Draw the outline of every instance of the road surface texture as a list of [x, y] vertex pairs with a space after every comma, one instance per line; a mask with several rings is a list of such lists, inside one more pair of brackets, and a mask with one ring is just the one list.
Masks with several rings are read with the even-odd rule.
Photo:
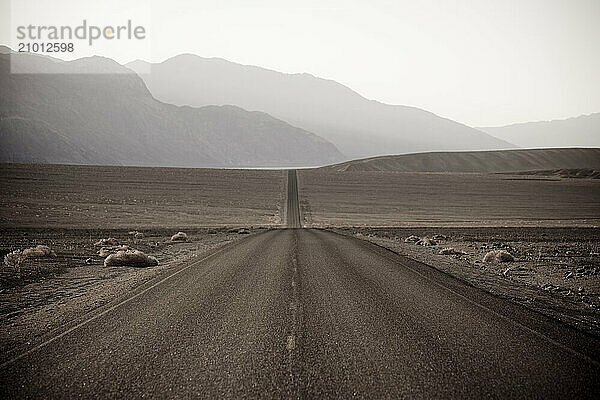
[[[479, 290], [434, 269], [358, 239], [341, 236], [331, 232], [307, 229], [280, 229], [249, 236], [189, 264], [136, 293], [131, 298], [107, 308], [21, 356], [4, 363], [0, 370], [2, 398], [110, 397], [291, 398], [597, 398], [600, 394], [600, 374], [598, 341], [540, 315]], [[294, 174], [290, 173], [290, 195], [297, 197]], [[293, 227], [300, 224], [295, 217], [287, 220]]]
[[287, 201], [286, 224], [287, 228], [300, 228], [303, 226], [301, 224], [298, 191], [298, 185], [297, 174], [295, 170], [288, 170], [287, 189]]

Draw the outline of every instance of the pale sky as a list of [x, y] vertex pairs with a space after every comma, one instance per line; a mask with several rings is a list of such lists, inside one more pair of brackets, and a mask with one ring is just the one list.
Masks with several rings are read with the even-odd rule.
[[[157, 62], [181, 53], [191, 53], [206, 57], [220, 57], [235, 62], [254, 65], [290, 73], [304, 72], [343, 83], [368, 98], [388, 103], [416, 106], [472, 126], [493, 126], [519, 122], [564, 118], [600, 111], [600, 0], [456, 0], [422, 1], [346, 0], [332, 1], [178, 0], [143, 2], [135, 1], [128, 10], [120, 0], [113, 9], [110, 1], [55, 0], [51, 2], [39, 0], [40, 6], [31, 12], [44, 14], [44, 20], [66, 18], [81, 19], [103, 13], [111, 18], [137, 18], [148, 26], [149, 50], [144, 58]], [[0, 43], [11, 44], [9, 0], [0, 0], [1, 26]], [[116, 50], [108, 46], [96, 46], [88, 50], [126, 62], [137, 57], [128, 50]], [[141, 11], [139, 4], [151, 4]]]

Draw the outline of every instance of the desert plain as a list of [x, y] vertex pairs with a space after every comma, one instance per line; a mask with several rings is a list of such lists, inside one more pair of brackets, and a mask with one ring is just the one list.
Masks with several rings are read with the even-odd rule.
[[[3, 164], [1, 168], [0, 221], [0, 249], [3, 257], [12, 251], [46, 244], [55, 254], [51, 257], [26, 260], [18, 272], [5, 267], [0, 275], [0, 320], [4, 328], [0, 337], [0, 348], [5, 358], [24, 345], [42, 338], [152, 284], [181, 264], [193, 262], [214, 249], [265, 229], [277, 229], [285, 224], [286, 170], [246, 170]], [[600, 331], [600, 179], [519, 174], [423, 173], [307, 169], [297, 171], [302, 226], [330, 230], [371, 242], [435, 268], [503, 298], [507, 298], [597, 337]], [[120, 243], [158, 258], [159, 266], [143, 268], [104, 265], [96, 241], [112, 237]], [[484, 254], [493, 250], [507, 250], [515, 259], [506, 263], [483, 263]], [[406, 240], [411, 236], [435, 239], [425, 247]], [[180, 231], [187, 233], [186, 241], [171, 241], [171, 236]]]

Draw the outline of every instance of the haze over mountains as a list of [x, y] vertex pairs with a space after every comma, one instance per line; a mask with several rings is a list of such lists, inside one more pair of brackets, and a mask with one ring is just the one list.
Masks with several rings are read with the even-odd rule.
[[494, 151], [453, 152], [440, 152], [399, 155], [378, 157], [350, 161], [327, 167], [323, 169], [337, 171], [375, 171], [398, 172], [433, 172], [488, 173], [538, 171], [589, 169], [600, 170], [600, 148], [564, 148], [562, 149], [525, 149]]
[[586, 115], [560, 120], [543, 121], [514, 124], [500, 127], [487, 127], [478, 129], [488, 132], [490, 134], [508, 141], [522, 147], [530, 148], [549, 147], [570, 147], [574, 146], [585, 147], [600, 147], [600, 113], [593, 113], [595, 114]]
[[[397, 154], [425, 151], [420, 155], [378, 157], [335, 165], [338, 170], [489, 172], [583, 168], [598, 168], [599, 151], [577, 149], [552, 152], [466, 152], [451, 153], [447, 151], [512, 148], [512, 142], [524, 147], [581, 146], [600, 146], [600, 113], [566, 120], [512, 125], [498, 128], [479, 128], [508, 141], [503, 141], [481, 131], [412, 107], [388, 105], [366, 99], [343, 85], [306, 74], [286, 74], [218, 59], [207, 59], [191, 55], [180, 55], [157, 65], [137, 61], [125, 67], [108, 58], [94, 57], [67, 62], [45, 56], [12, 53], [0, 45], [0, 162], [21, 162], [203, 167], [299, 167], [327, 165], [367, 155]], [[10, 57], [20, 65], [46, 74], [10, 74]], [[137, 76], [132, 70], [151, 70], [153, 74]], [[345, 150], [343, 155], [334, 144]]]
[[205, 106], [211, 104], [222, 105], [229, 104], [236, 105], [245, 109], [262, 111], [316, 134], [334, 143], [348, 159], [387, 154], [397, 154], [422, 151], [475, 150], [515, 148], [512, 144], [495, 138], [486, 133], [417, 108], [397, 105], [390, 105], [367, 99], [335, 81], [318, 78], [308, 74], [286, 74], [253, 66], [246, 66], [215, 58], [203, 58], [195, 55], [183, 54], [160, 63], [148, 65], [145, 61], [136, 61], [126, 65], [132, 69], [141, 72], [150, 70], [151, 74], [140, 74], [152, 94], [159, 100], [178, 105]]
[[[208, 167], [262, 167], [323, 165], [344, 159], [342, 154], [330, 143], [311, 133], [261, 112], [250, 112], [234, 106], [181, 107], [163, 103], [154, 99], [141, 79], [135, 74], [110, 59], [95, 57], [66, 62], [48, 57], [28, 54], [11, 54], [4, 48], [0, 55], [0, 162], [23, 162]], [[13, 62], [26, 63], [39, 71], [56, 72], [52, 74], [11, 74], [9, 57], [13, 57]], [[91, 70], [109, 72], [101, 74], [81, 74]]]

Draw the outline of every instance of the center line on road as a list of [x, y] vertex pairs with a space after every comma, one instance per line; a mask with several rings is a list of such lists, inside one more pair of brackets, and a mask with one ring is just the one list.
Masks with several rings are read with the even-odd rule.
[[295, 348], [295, 336], [293, 335], [289, 335], [287, 339], [287, 344], [286, 346], [288, 350], [294, 350]]
[[298, 335], [297, 328], [298, 330], [300, 316], [302, 311], [298, 291], [298, 234], [296, 230], [293, 235], [291, 250], [292, 254], [291, 261], [291, 265], [293, 269], [291, 280], [291, 298], [289, 303], [290, 323], [290, 329], [286, 339], [287, 359], [289, 377], [291, 382], [291, 388], [296, 394], [295, 398], [299, 397], [299, 384], [297, 372], [297, 367], [295, 366], [297, 350]]

